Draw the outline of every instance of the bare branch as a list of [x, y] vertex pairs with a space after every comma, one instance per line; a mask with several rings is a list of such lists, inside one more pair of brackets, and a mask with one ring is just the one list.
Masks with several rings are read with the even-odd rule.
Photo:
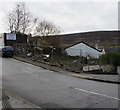
[[60, 30], [61, 29], [56, 26], [51, 22], [45, 21], [45, 20], [41, 22], [39, 22], [39, 23], [36, 27], [36, 34], [40, 35], [41, 36], [46, 36], [53, 35], [57, 34], [61, 32]]
[[33, 18], [31, 15], [31, 14], [27, 9], [25, 3], [17, 3], [15, 9], [11, 12], [9, 13], [8, 18], [8, 25], [10, 32], [14, 32], [29, 33], [31, 30], [32, 32], [32, 29], [36, 23], [37, 19]]

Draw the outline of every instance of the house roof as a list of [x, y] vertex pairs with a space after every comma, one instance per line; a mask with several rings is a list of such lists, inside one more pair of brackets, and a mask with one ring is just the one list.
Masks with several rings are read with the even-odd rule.
[[100, 52], [102, 52], [102, 48], [101, 50], [99, 49], [94, 48], [96, 47], [91, 46], [86, 43], [82, 41], [78, 43], [77, 43], [65, 48], [66, 49], [76, 45], [82, 43], [96, 50]]

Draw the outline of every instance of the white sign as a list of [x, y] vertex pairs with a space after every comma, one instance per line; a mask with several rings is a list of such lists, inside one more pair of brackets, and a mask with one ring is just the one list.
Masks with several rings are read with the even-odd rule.
[[14, 33], [7, 33], [6, 36], [6, 40], [16, 40], [16, 34]]

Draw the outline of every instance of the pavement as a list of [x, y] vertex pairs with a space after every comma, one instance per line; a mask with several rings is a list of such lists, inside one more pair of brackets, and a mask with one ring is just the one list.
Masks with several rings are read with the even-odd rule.
[[1, 107], [4, 108], [9, 108], [10, 109], [11, 107], [11, 110], [17, 108], [15, 109], [20, 108], [24, 109], [22, 110], [27, 109], [33, 109], [31, 108], [36, 109], [43, 110], [40, 106], [36, 105], [29, 101], [21, 97], [7, 89], [3, 88], [5, 89], [2, 88], [0, 91], [1, 93], [2, 91], [2, 100]]
[[115, 75], [111, 74], [105, 74], [95, 73], [97, 74], [93, 73], [95, 74], [87, 73], [81, 73], [77, 74], [79, 73], [69, 72], [71, 71], [64, 70], [61, 68], [56, 66], [52, 66], [43, 62], [39, 62], [31, 60], [31, 58], [27, 58], [15, 56], [13, 58], [17, 60], [32, 64], [36, 66], [42, 67], [43, 68], [48, 69], [52, 71], [58, 72], [63, 74], [67, 74], [72, 76], [75, 77], [85, 79], [97, 81], [109, 83], [120, 84], [120, 75], [116, 75], [115, 73]]

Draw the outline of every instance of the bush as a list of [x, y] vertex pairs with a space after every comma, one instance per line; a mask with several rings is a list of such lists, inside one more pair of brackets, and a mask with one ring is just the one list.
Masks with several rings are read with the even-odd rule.
[[120, 53], [118, 52], [112, 52], [104, 54], [100, 57], [101, 64], [110, 64], [115, 66], [115, 67], [120, 65]]

